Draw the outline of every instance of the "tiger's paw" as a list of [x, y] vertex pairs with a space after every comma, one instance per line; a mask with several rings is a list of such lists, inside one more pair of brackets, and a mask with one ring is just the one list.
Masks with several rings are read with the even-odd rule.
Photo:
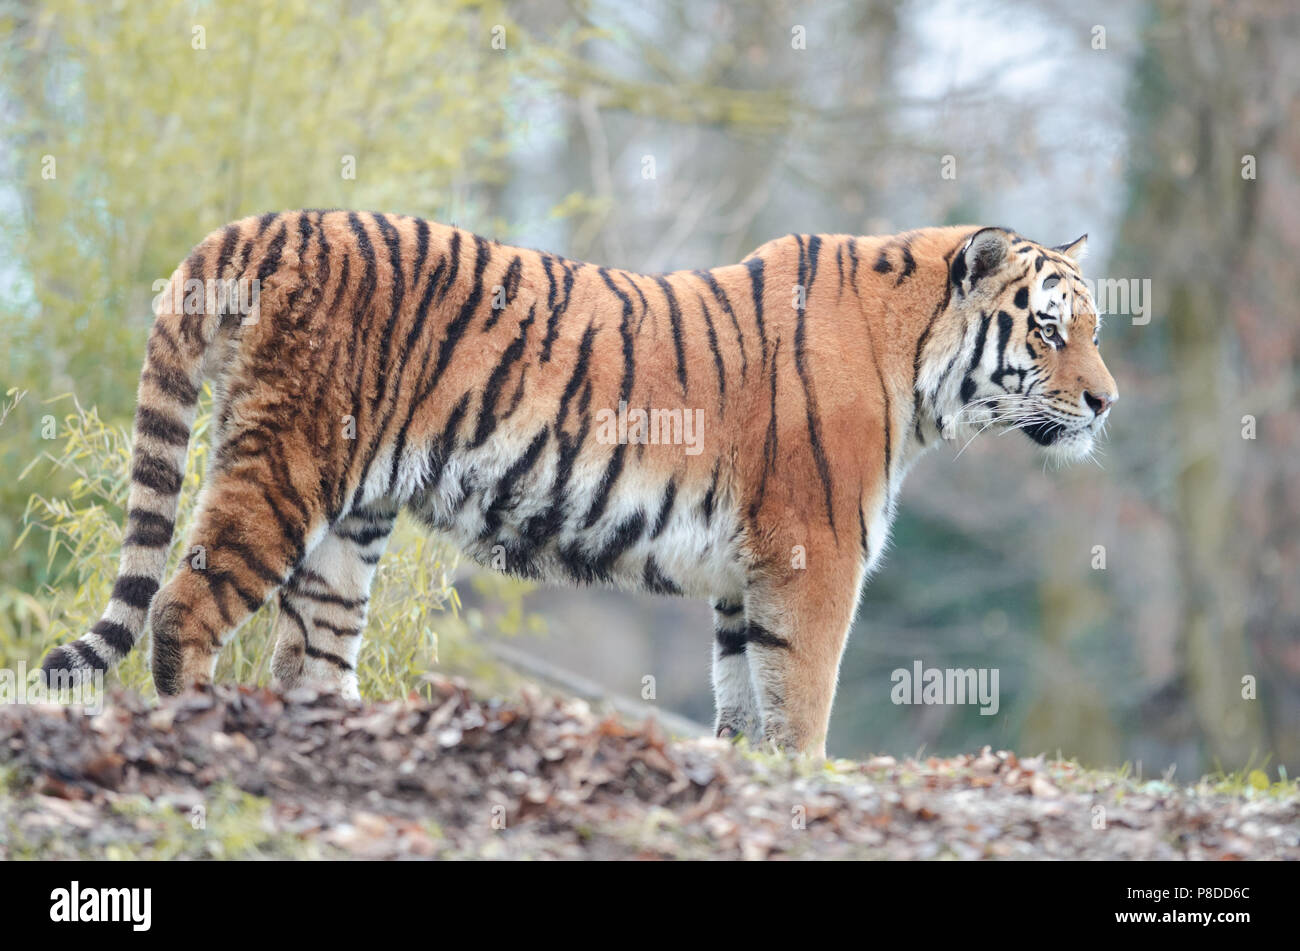
[[715, 726], [715, 736], [720, 739], [737, 740], [743, 737], [756, 735], [758, 724], [754, 718], [746, 716], [743, 711], [729, 710], [721, 710], [718, 715]]

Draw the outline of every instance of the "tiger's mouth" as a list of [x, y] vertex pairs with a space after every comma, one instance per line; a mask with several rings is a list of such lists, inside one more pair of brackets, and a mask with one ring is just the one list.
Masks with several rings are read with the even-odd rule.
[[1025, 434], [1051, 456], [1067, 461], [1083, 458], [1092, 451], [1096, 436], [1096, 428], [1088, 421], [1072, 426], [1060, 421], [1048, 419], [1033, 422], [1021, 427]]
[[1041, 446], [1047, 447], [1056, 444], [1064, 434], [1070, 430], [1063, 424], [1053, 421], [1041, 421], [1022, 426], [1023, 431], [1035, 442]]

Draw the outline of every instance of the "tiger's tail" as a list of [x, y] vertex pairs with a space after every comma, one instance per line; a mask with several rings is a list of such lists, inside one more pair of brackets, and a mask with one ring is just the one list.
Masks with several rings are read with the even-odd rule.
[[154, 303], [155, 313], [140, 379], [131, 456], [130, 484], [124, 538], [116, 581], [103, 616], [79, 639], [51, 650], [42, 663], [42, 678], [49, 687], [73, 686], [117, 664], [132, 650], [145, 628], [150, 605], [162, 581], [175, 524], [188, 447], [210, 348], [229, 315], [229, 300], [221, 294], [232, 285], [225, 279], [237, 230], [234, 226], [210, 236], [177, 268]]

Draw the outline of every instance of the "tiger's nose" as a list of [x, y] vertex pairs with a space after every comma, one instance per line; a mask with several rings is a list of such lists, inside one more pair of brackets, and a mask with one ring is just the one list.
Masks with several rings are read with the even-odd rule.
[[1100, 416], [1105, 412], [1118, 400], [1118, 393], [1096, 393], [1084, 390], [1083, 397], [1086, 404], [1093, 411], [1095, 416]]

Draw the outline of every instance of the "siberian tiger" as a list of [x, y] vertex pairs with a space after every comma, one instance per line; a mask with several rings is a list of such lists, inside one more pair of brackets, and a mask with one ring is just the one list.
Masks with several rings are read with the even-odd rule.
[[[247, 218], [210, 234], [178, 268], [158, 299], [139, 386], [125, 540], [111, 602], [90, 633], [46, 656], [46, 678], [107, 669], [131, 649], [150, 621], [154, 683], [162, 696], [211, 680], [218, 653], [245, 619], [276, 594], [279, 606], [272, 671], [277, 686], [309, 685], [357, 696], [355, 671], [372, 575], [400, 509], [452, 537], [474, 558], [524, 576], [710, 599], [714, 613], [713, 673], [717, 731], [822, 756], [842, 651], [864, 579], [882, 557], [904, 475], [925, 450], [974, 428], [1015, 427], [1061, 459], [1086, 455], [1118, 394], [1097, 349], [1098, 315], [1076, 263], [1087, 237], [1051, 250], [1001, 228], [941, 227], [884, 237], [794, 234], [770, 241], [738, 264], [649, 276], [507, 246], [415, 217], [342, 211], [302, 211]], [[160, 590], [191, 429], [203, 380], [215, 383], [211, 460], [189, 540], [190, 557]], [[235, 308], [232, 280], [254, 285], [256, 308]]]

